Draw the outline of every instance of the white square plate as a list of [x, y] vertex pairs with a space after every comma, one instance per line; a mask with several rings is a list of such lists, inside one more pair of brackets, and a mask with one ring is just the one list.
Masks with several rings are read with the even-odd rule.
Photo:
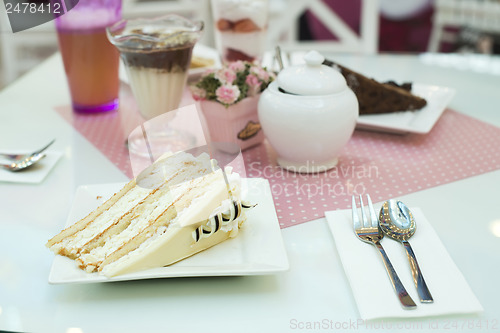
[[[257, 206], [247, 211], [247, 220], [243, 225], [237, 237], [223, 242], [211, 248], [170, 266], [151, 269], [109, 278], [97, 273], [87, 273], [78, 268], [73, 260], [62, 256], [56, 256], [53, 262], [49, 276], [49, 283], [54, 284], [77, 283], [90, 283], [173, 277], [258, 275], [269, 274], [288, 270], [289, 265], [268, 181], [260, 178], [243, 179], [243, 189], [244, 199], [252, 203], [256, 202]], [[66, 227], [74, 223], [85, 216], [122, 187], [123, 183], [81, 186], [77, 190], [73, 206], [68, 217]]]
[[356, 128], [385, 132], [404, 134], [409, 133], [426, 134], [431, 130], [444, 111], [455, 94], [455, 90], [451, 88], [414, 83], [412, 89], [412, 93], [426, 99], [427, 105], [420, 110], [414, 111], [405, 111], [393, 113], [370, 115], [361, 115], [358, 119]]
[[[0, 182], [27, 183], [36, 184], [42, 182], [49, 173], [51, 169], [55, 166], [57, 162], [63, 154], [61, 152], [49, 151], [45, 153], [46, 157], [41, 160], [36, 164], [25, 170], [13, 172], [0, 168]], [[1, 151], [7, 153], [14, 153], [13, 151]], [[1, 163], [6, 163], [7, 160], [2, 159]], [[15, 153], [24, 153], [17, 151]], [[28, 151], [24, 152], [27, 153], [31, 153]]]

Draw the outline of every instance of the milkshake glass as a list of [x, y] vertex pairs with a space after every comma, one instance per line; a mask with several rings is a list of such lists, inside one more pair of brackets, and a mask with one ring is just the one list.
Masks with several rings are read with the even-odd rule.
[[[156, 117], [163, 119], [160, 115], [178, 108], [186, 85], [193, 47], [201, 36], [203, 29], [203, 22], [193, 22], [180, 16], [172, 14], [156, 18], [146, 19], [122, 20], [107, 29], [108, 38], [118, 49], [127, 72], [132, 91], [138, 105], [139, 111], [145, 120], [150, 120]], [[182, 150], [182, 134], [174, 131], [165, 123], [163, 129], [147, 133], [148, 145], [154, 148], [166, 145], [178, 145], [170, 150]], [[134, 138], [129, 138], [129, 149], [134, 151]], [[145, 138], [137, 138], [142, 142]]]

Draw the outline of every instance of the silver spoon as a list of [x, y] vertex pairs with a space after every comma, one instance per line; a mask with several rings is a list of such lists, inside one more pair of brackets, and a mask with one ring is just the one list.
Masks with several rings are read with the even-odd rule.
[[407, 206], [403, 202], [391, 199], [387, 201], [382, 205], [379, 216], [379, 223], [383, 232], [389, 237], [400, 242], [405, 248], [410, 265], [413, 279], [419, 295], [420, 302], [425, 303], [432, 303], [433, 299], [431, 294], [429, 291], [420, 269], [415, 255], [408, 240], [416, 232], [416, 224], [413, 215]]
[[0, 156], [4, 157], [10, 160], [17, 161], [27, 158], [30, 156], [42, 153], [44, 151], [52, 145], [55, 141], [55, 139], [53, 139], [53, 140], [43, 147], [31, 153], [25, 154], [12, 154], [0, 153]]
[[282, 70], [283, 70], [284, 67], [282, 57], [281, 48], [278, 46], [276, 46], [275, 51], [275, 57], [278, 63], [280, 72]]
[[15, 172], [27, 169], [33, 165], [38, 162], [46, 156], [45, 154], [33, 154], [35, 155], [31, 155], [26, 158], [19, 161], [16, 161], [9, 164], [0, 164], [0, 167]]
[[[284, 64], [282, 59], [282, 55], [281, 48], [278, 46], [276, 46], [275, 51], [275, 57], [278, 63], [279, 67], [279, 71], [283, 70], [284, 68]], [[296, 95], [298, 94], [291, 93], [286, 91], [282, 88], [281, 87], [277, 87], [280, 92], [292, 95]]]

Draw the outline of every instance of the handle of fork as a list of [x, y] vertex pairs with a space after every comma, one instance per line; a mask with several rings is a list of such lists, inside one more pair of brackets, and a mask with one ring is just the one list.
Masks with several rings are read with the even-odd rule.
[[406, 250], [407, 256], [410, 263], [411, 270], [413, 279], [418, 292], [419, 298], [420, 298], [420, 302], [425, 303], [432, 303], [433, 299], [431, 294], [424, 279], [420, 269], [415, 255], [409, 242], [407, 241], [401, 241], [402, 244]]
[[379, 241], [375, 241], [374, 243], [382, 257], [384, 264], [390, 279], [393, 287], [399, 299], [401, 304], [404, 309], [416, 309], [416, 304], [406, 290], [399, 278], [386, 253]]

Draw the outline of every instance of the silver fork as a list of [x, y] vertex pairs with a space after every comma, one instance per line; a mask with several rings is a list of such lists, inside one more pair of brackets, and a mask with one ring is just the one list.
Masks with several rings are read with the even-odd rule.
[[14, 161], [20, 161], [25, 159], [29, 157], [29, 156], [33, 156], [41, 153], [51, 146], [55, 141], [55, 139], [53, 139], [53, 140], [43, 147], [33, 152], [29, 153], [18, 154], [14, 154], [0, 153], [0, 156], [8, 159]]
[[407, 292], [399, 278], [380, 242], [383, 238], [383, 234], [379, 227], [378, 220], [371, 199], [369, 195], [365, 196], [367, 197], [369, 212], [369, 219], [367, 218], [361, 194], [359, 197], [362, 220], [360, 221], [357, 211], [355, 196], [352, 196], [352, 216], [355, 234], [360, 240], [373, 245], [378, 249], [383, 261], [393, 287], [399, 299], [401, 304], [404, 309], [412, 309], [416, 308], [416, 304]]
[[39, 154], [31, 155], [24, 159], [17, 161], [15, 161], [9, 164], [1, 164], [0, 162], [0, 168], [15, 172], [27, 169], [35, 164], [46, 156], [43, 152], [42, 154]]

